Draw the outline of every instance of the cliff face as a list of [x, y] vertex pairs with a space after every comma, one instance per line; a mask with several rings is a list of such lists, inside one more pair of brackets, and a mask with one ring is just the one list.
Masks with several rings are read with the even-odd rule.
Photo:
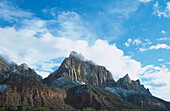
[[[159, 108], [157, 109], [161, 108], [165, 110], [170, 108], [163, 102], [159, 99], [153, 96], [152, 95], [149, 90], [150, 89], [146, 89], [143, 85], [142, 86], [139, 80], [134, 81], [130, 79], [129, 75], [127, 73], [124, 77], [119, 79], [116, 83], [116, 87], [106, 87], [105, 89], [110, 91], [118, 96], [122, 98], [130, 103], [131, 103], [138, 106], [150, 109], [154, 109]], [[169, 104], [168, 102], [167, 104]]]
[[133, 79], [132, 81], [127, 73], [124, 77], [119, 79], [116, 83], [116, 87], [120, 87], [124, 89], [128, 89], [126, 90], [131, 89], [132, 89], [132, 90], [147, 94], [151, 95], [149, 94], [151, 94], [148, 88], [147, 90], [143, 85], [142, 86], [139, 80], [134, 81]]
[[47, 78], [45, 79], [47, 82], [52, 81], [57, 78], [62, 77], [68, 78], [69, 79], [83, 82], [87, 84], [103, 87], [107, 87], [105, 86], [111, 87], [115, 86], [115, 82], [112, 75], [105, 67], [101, 66], [99, 66], [89, 61], [85, 61], [83, 56], [80, 56], [82, 55], [75, 53], [77, 52], [72, 52], [69, 57], [64, 59], [63, 63], [61, 65], [58, 70], [53, 73]]
[[132, 105], [114, 95], [110, 92], [98, 87], [89, 85], [79, 85], [81, 86], [76, 86], [68, 90], [66, 100], [65, 98], [66, 103], [70, 104], [72, 106], [76, 109], [82, 109], [84, 107], [92, 107], [99, 110], [102, 109], [104, 109], [110, 111], [129, 111], [133, 109], [135, 109], [136, 108]]
[[0, 84], [3, 84], [4, 80], [10, 76], [10, 72], [12, 72], [14, 66], [15, 68], [16, 64], [11, 62], [8, 62], [8, 61], [4, 59], [5, 58], [0, 55]]
[[34, 69], [32, 69], [25, 64], [22, 64], [18, 66], [17, 64], [13, 62], [9, 62], [2, 57], [0, 57], [0, 85], [6, 84], [7, 85], [16, 85], [23, 84], [23, 83], [28, 81], [29, 80], [40, 80], [41, 82], [42, 78], [42, 77], [35, 72]]
[[70, 106], [65, 104], [64, 99], [65, 97], [66, 99], [66, 93], [57, 88], [52, 88], [55, 90], [50, 89], [50, 88], [45, 86], [41, 81], [42, 81], [42, 77], [40, 76], [32, 69], [25, 64], [18, 65], [12, 62], [8, 62], [7, 60], [2, 57], [0, 59], [0, 84], [0, 105], [12, 106], [16, 108], [17, 106], [28, 107], [36, 108], [41, 107], [46, 107], [52, 110], [65, 110], [63, 109], [70, 110], [75, 110]]
[[14, 107], [20, 106], [25, 107], [30, 107], [34, 108], [43, 107], [47, 107], [52, 110], [59, 110], [69, 109], [73, 109], [73, 108], [69, 106], [64, 103], [64, 98], [66, 97], [66, 93], [65, 93], [58, 89], [57, 88], [55, 92], [44, 85], [39, 81], [33, 81], [31, 80], [22, 85], [9, 87], [4, 93], [0, 95], [0, 104], [6, 105], [8, 106], [12, 105]]
[[52, 110], [56, 110], [58, 111], [63, 110], [70, 111], [77, 109], [81, 109], [87, 107], [92, 107], [96, 109], [117, 110], [134, 110], [138, 109], [145, 110], [153, 110], [157, 109], [170, 110], [170, 103], [157, 98], [151, 95], [148, 89], [147, 89], [141, 84], [139, 80], [134, 81], [129, 78], [128, 74], [121, 78], [116, 82], [114, 80], [111, 73], [104, 67], [97, 65], [90, 61], [86, 61], [82, 55], [75, 52], [72, 52], [68, 58], [65, 58], [59, 69], [54, 72], [44, 79], [40, 76], [32, 69], [25, 64], [18, 65], [12, 62], [8, 62], [3, 58], [0, 57], [0, 104], [9, 106], [11, 105], [15, 107], [19, 106], [28, 107], [46, 107]]

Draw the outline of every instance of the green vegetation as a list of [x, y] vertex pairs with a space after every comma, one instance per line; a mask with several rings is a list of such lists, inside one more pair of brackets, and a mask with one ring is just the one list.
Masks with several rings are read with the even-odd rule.
[[11, 106], [0, 105], [0, 111], [51, 111], [49, 109], [44, 107], [36, 108], [25, 108], [21, 106], [19, 106], [16, 108], [15, 108]]

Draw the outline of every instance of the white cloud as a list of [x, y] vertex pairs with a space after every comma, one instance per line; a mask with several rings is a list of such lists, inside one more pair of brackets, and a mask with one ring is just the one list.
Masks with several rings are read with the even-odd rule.
[[139, 0], [140, 2], [147, 3], [153, 0]]
[[158, 61], [164, 61], [164, 59], [158, 59]]
[[136, 74], [142, 73], [141, 69], [141, 65], [140, 62], [138, 62], [132, 59], [128, 56], [124, 56], [123, 51], [117, 48], [115, 44], [110, 45], [105, 41], [101, 40], [97, 40], [94, 45], [90, 46], [89, 46], [87, 41], [83, 40], [78, 40], [74, 41], [70, 39], [61, 37], [56, 37], [47, 32], [47, 33], [43, 34], [41, 38], [38, 38], [34, 37], [34, 36], [36, 32], [35, 30], [27, 29], [23, 29], [17, 30], [13, 27], [10, 27], [6, 28], [0, 28], [0, 41], [4, 41], [0, 45], [0, 53], [8, 55], [12, 58], [11, 59], [20, 64], [24, 62], [26, 63], [33, 68], [37, 69], [37, 65], [42, 65], [41, 70], [45, 71], [42, 76], [45, 77], [46, 75], [46, 71], [51, 71], [52, 73], [52, 67], [60, 65], [46, 62], [52, 59], [68, 55], [72, 50], [82, 53], [87, 59], [91, 59], [92, 60], [98, 64], [106, 66], [113, 74], [116, 78], [117, 80], [120, 76], [121, 77], [127, 73], [131, 74], [130, 75], [133, 79], [137, 79], [138, 77]]
[[144, 85], [150, 89], [150, 90], [153, 95], [158, 96], [158, 95], [164, 99], [165, 100], [169, 101], [170, 99], [169, 94], [170, 96], [170, 88], [169, 90], [170, 84], [169, 80], [170, 78], [170, 71], [165, 67], [158, 67], [152, 66], [149, 68], [147, 68], [147, 72], [146, 70], [141, 78], [149, 79], [149, 81], [144, 81]]
[[145, 39], [145, 42], [141, 44], [144, 46], [153, 44], [152, 43], [149, 39]]
[[168, 2], [167, 1], [166, 6], [163, 10], [162, 6], [159, 6], [159, 4], [157, 0], [156, 3], [154, 5], [154, 10], [153, 14], [154, 14], [160, 17], [162, 16], [166, 18], [169, 18], [170, 16], [170, 2]]
[[169, 46], [165, 44], [157, 44], [155, 47], [154, 45], [148, 48], [151, 50], [154, 49], [170, 49], [170, 46]]
[[[111, 71], [113, 75], [116, 80], [121, 77], [128, 73], [132, 79], [139, 79], [138, 74], [141, 74], [148, 70], [152, 66], [142, 67], [141, 63], [135, 60], [128, 56], [125, 56], [122, 50], [118, 49], [115, 44], [110, 44], [106, 41], [98, 39], [94, 43], [89, 45], [89, 40], [92, 40], [93, 34], [91, 34], [90, 30], [86, 28], [82, 22], [81, 17], [77, 13], [73, 12], [63, 12], [57, 16], [53, 14], [53, 16], [56, 16], [56, 20], [48, 21], [36, 19], [28, 20], [27, 19], [20, 21], [23, 26], [18, 29], [14, 27], [10, 27], [0, 28], [0, 41], [2, 41], [0, 45], [0, 53], [7, 55], [14, 61], [19, 64], [26, 63], [33, 68], [35, 68], [38, 73], [45, 77], [53, 70], [52, 68], [59, 65], [60, 63], [48, 62], [59, 57], [67, 56], [73, 50], [83, 54], [86, 58], [92, 60], [96, 63], [104, 66]], [[6, 15], [1, 12], [4, 19], [12, 21], [16, 18], [26, 18], [31, 16], [33, 14], [26, 12], [22, 11], [16, 6], [7, 5], [4, 9], [2, 4], [1, 9], [7, 10], [8, 13]], [[130, 14], [138, 9], [138, 3], [134, 2], [132, 8], [131, 5], [128, 10], [124, 9], [120, 11], [116, 10], [119, 14], [124, 14], [122, 15], [128, 18]], [[132, 43], [132, 45], [138, 45], [142, 42], [138, 39], [133, 40], [128, 38], [129, 47]], [[50, 23], [55, 23], [59, 26], [51, 32], [47, 27]], [[160, 69], [159, 67], [154, 67], [154, 71]], [[38, 33], [42, 33], [38, 37], [34, 36]], [[51, 33], [56, 31], [56, 37]], [[165, 75], [160, 75], [163, 77], [168, 77]], [[162, 82], [168, 84], [166, 80]], [[126, 2], [125, 5], [129, 6]], [[11, 14], [12, 12], [16, 15]], [[165, 69], [165, 74], [167, 71]], [[41, 67], [37, 66], [41, 65]], [[43, 11], [46, 12], [46, 10]]]
[[136, 39], [131, 43], [134, 45], [138, 45], [142, 43], [140, 40], [141, 39]]
[[[108, 44], [108, 42], [103, 40], [96, 40], [94, 44], [90, 46], [86, 40], [76, 40], [74, 41], [70, 39], [62, 37], [58, 37], [54, 36], [48, 32], [41, 34], [43, 35], [39, 38], [34, 37], [35, 33], [37, 33], [37, 30], [33, 30], [26, 27], [22, 29], [16, 30], [15, 27], [7, 27], [5, 28], [0, 28], [0, 41], [4, 41], [0, 45], [0, 53], [10, 56], [11, 59], [20, 64], [24, 62], [33, 68], [40, 74], [44, 77], [48, 76], [49, 72], [53, 71], [52, 67], [61, 65], [59, 63], [49, 62], [51, 60], [59, 57], [68, 56], [71, 50], [73, 50], [83, 54], [86, 58], [91, 60], [100, 65], [104, 66], [112, 72], [113, 76], [116, 80], [121, 77], [128, 73], [132, 79], [145, 78], [151, 78], [156, 79], [149, 82], [143, 82], [146, 86], [146, 87], [150, 88], [152, 93], [165, 99], [170, 99], [168, 96], [170, 91], [166, 88], [170, 87], [169, 78], [169, 72], [165, 66], [161, 67], [162, 68], [151, 65], [144, 67], [142, 67], [141, 63], [135, 60], [128, 56], [125, 56], [122, 50], [118, 49], [115, 44]], [[153, 86], [160, 86], [158, 88]], [[144, 76], [140, 76], [143, 74], [144, 72]], [[156, 90], [162, 90], [159, 92]], [[39, 64], [41, 67], [39, 68]], [[166, 95], [163, 94], [166, 93]]]
[[23, 18], [21, 19], [26, 18], [30, 18], [33, 14], [29, 12], [24, 11], [22, 10], [11, 2], [7, 1], [3, 0], [5, 1], [1, 0], [3, 1], [0, 1], [0, 18], [2, 18], [7, 21], [13, 22], [14, 21], [18, 21], [19, 18]]
[[130, 47], [128, 46], [133, 45], [137, 46], [141, 44], [145, 45], [145, 43], [142, 43], [140, 39], [133, 39], [133, 40], [130, 38], [127, 40], [128, 41], [123, 44], [127, 47]]
[[127, 43], [126, 41], [124, 45], [127, 47], [129, 47], [132, 41], [132, 39], [130, 37], [127, 41]]
[[163, 30], [161, 31], [163, 35], [164, 34], [167, 33]]
[[165, 49], [170, 49], [170, 46], [166, 45], [168, 44], [156, 44], [158, 45], [153, 45], [148, 48], [139, 48], [139, 51], [144, 52], [145, 51], [152, 50]]

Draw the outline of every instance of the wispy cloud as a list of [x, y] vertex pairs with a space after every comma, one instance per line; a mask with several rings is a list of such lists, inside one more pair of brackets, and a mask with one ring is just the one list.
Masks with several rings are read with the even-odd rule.
[[158, 59], [158, 61], [164, 61], [164, 59]]
[[148, 48], [139, 48], [139, 51], [144, 52], [145, 51], [152, 50], [165, 49], [170, 49], [170, 46], [166, 45], [168, 44], [156, 44], [158, 45], [153, 45]]
[[166, 18], [169, 18], [170, 16], [170, 2], [168, 2], [166, 3], [166, 7], [164, 8], [163, 9], [160, 5], [159, 7], [159, 3], [157, 0], [156, 3], [154, 5], [154, 10], [153, 14], [158, 15], [156, 16], [162, 17], [162, 16]]
[[139, 0], [140, 2], [147, 3], [153, 1], [151, 0]]
[[18, 19], [29, 18], [33, 15], [32, 13], [25, 11], [22, 10], [17, 6], [11, 2], [9, 1], [3, 0], [1, 1], [0, 2], [0, 18], [1, 18], [7, 21], [13, 22], [14, 21], [18, 21]]
[[117, 2], [113, 4], [107, 5], [108, 6], [104, 8], [111, 14], [117, 15], [119, 18], [129, 18], [131, 14], [137, 10], [138, 10], [139, 6], [140, 6], [140, 2], [136, 0], [124, 0], [120, 1], [121, 0], [117, 1]]
[[169, 91], [170, 84], [169, 80], [170, 76], [170, 71], [164, 66], [160, 67], [151, 66], [146, 68], [148, 69], [143, 73], [145, 74], [142, 74], [140, 78], [143, 79], [148, 79], [148, 81], [143, 81], [145, 86], [148, 87], [153, 95], [160, 95], [163, 99], [168, 100], [170, 99], [169, 95], [170, 93], [170, 89]]

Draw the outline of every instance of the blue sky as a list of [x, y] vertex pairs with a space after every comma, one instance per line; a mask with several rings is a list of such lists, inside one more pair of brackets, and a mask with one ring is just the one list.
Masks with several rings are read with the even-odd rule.
[[26, 63], [44, 77], [58, 68], [65, 56], [67, 57], [72, 50], [74, 50], [84, 55], [86, 59], [89, 59], [100, 65], [103, 65], [112, 72], [113, 76], [116, 80], [128, 73], [132, 79], [140, 79], [142, 84], [149, 88], [154, 95], [170, 101], [170, 80], [170, 57], [170, 0], [89, 0], [49, 0], [51, 1], [43, 0], [0, 0], [0, 54], [7, 55], [12, 60], [19, 64]]

